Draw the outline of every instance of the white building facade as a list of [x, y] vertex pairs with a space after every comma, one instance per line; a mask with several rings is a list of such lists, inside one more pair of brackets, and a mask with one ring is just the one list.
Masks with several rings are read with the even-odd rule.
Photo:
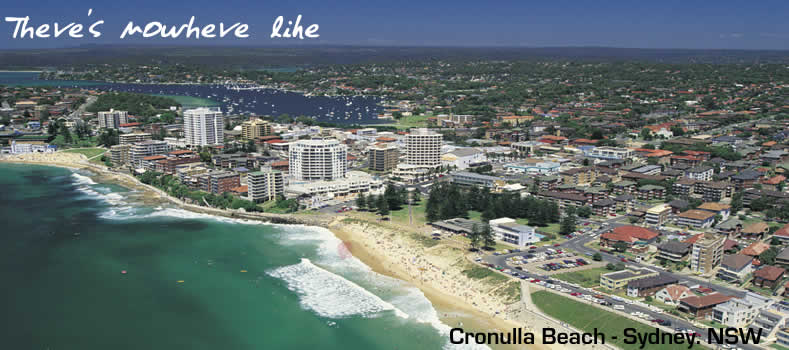
[[184, 113], [184, 133], [187, 145], [194, 146], [201, 146], [222, 145], [224, 140], [224, 120], [221, 111], [207, 108], [188, 109]]

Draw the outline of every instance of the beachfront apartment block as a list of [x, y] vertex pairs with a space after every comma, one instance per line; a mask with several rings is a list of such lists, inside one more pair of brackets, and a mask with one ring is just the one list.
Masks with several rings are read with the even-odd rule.
[[273, 200], [284, 193], [284, 178], [282, 172], [268, 169], [249, 173], [247, 177], [248, 191], [248, 196], [251, 201], [257, 202], [261, 202]]
[[197, 180], [198, 188], [203, 191], [219, 195], [223, 194], [225, 192], [230, 192], [231, 190], [240, 186], [240, 178], [239, 174], [229, 171], [211, 171], [196, 176]]
[[122, 144], [118, 145], [114, 145], [110, 147], [110, 159], [113, 166], [118, 166], [129, 163], [131, 162], [130, 156], [131, 144]]
[[301, 140], [290, 143], [289, 152], [289, 176], [295, 180], [304, 181], [328, 181], [337, 180], [345, 177], [347, 172], [347, 146], [334, 139], [314, 139], [312, 140]]
[[512, 244], [520, 246], [525, 246], [532, 243], [538, 242], [542, 237], [542, 235], [536, 234], [534, 228], [529, 226], [518, 224], [515, 219], [507, 218], [497, 218], [499, 219], [490, 220], [489, 224], [496, 239]]
[[162, 155], [168, 153], [170, 150], [170, 146], [166, 141], [151, 140], [140, 142], [131, 145], [129, 151], [129, 158], [132, 166], [138, 169], [143, 168], [143, 158], [156, 155]]
[[726, 238], [727, 237], [711, 233], [705, 233], [699, 237], [693, 245], [691, 252], [690, 263], [692, 271], [702, 273], [708, 273], [713, 271], [721, 263], [723, 256], [723, 248]]
[[410, 133], [405, 138], [405, 146], [406, 164], [410, 165], [434, 168], [441, 165], [441, 148], [443, 139], [443, 135], [429, 130], [425, 128], [419, 128], [415, 129], [411, 129]]
[[271, 135], [271, 127], [268, 121], [257, 118], [250, 120], [246, 121], [241, 124], [242, 130], [241, 135], [242, 139], [247, 140], [253, 140], [259, 137]]
[[117, 111], [113, 109], [108, 110], [110, 111], [101, 111], [97, 113], [98, 121], [99, 128], [119, 129], [121, 124], [125, 124], [128, 123], [128, 111]]
[[192, 146], [201, 146], [222, 145], [224, 141], [224, 119], [221, 111], [204, 107], [200, 108], [185, 110], [183, 119], [184, 127], [184, 133], [187, 145]]
[[119, 134], [119, 145], [128, 145], [140, 142], [151, 140], [153, 139], [151, 133], [129, 133], [125, 134]]

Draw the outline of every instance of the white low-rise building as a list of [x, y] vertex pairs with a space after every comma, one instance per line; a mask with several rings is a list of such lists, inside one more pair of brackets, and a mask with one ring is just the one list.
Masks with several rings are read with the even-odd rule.
[[285, 188], [286, 197], [297, 198], [316, 204], [324, 200], [329, 200], [337, 198], [344, 198], [357, 195], [360, 193], [378, 193], [383, 186], [382, 181], [364, 172], [358, 171], [349, 171], [346, 177], [328, 181], [296, 182], [291, 181]]
[[507, 218], [500, 218], [498, 219], [490, 220], [489, 224], [496, 239], [502, 241], [520, 246], [525, 246], [525, 245], [537, 242], [542, 238], [542, 235], [536, 234], [535, 229], [529, 226], [518, 224], [515, 219]]

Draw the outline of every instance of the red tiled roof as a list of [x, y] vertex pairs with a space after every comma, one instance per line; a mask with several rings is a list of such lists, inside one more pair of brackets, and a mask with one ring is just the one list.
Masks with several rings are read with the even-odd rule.
[[759, 241], [757, 241], [747, 247], [740, 252], [740, 254], [752, 256], [757, 256], [759, 255], [770, 248], [770, 245], [766, 243]]
[[789, 224], [788, 224], [784, 226], [776, 231], [775, 231], [774, 235], [778, 236], [789, 237]]
[[785, 269], [779, 267], [773, 266], [765, 266], [765, 267], [754, 272], [754, 277], [759, 277], [766, 280], [774, 281], [780, 277], [785, 273]]
[[137, 122], [134, 122], [130, 123], [126, 123], [118, 125], [121, 127], [130, 127], [139, 126], [143, 124], [138, 122]]
[[189, 154], [194, 153], [193, 151], [189, 150], [177, 150], [169, 152], [169, 154], [176, 155]]
[[719, 293], [710, 294], [710, 295], [702, 296], [692, 296], [681, 299], [680, 301], [684, 303], [692, 306], [697, 309], [715, 305], [720, 304], [729, 300], [733, 298]]
[[270, 144], [277, 144], [282, 143], [286, 143], [288, 142], [280, 139], [272, 139], [274, 140], [269, 140], [265, 141], [265, 143]]
[[232, 192], [240, 193], [244, 193], [248, 192], [248, 186], [246, 185], [241, 185], [243, 186], [236, 187], [231, 189]]
[[154, 155], [152, 156], [144, 157], [143, 160], [155, 160], [166, 159], [166, 157], [162, 155]]
[[622, 241], [632, 243], [639, 240], [647, 241], [656, 238], [659, 234], [656, 232], [649, 229], [637, 226], [627, 225], [614, 228], [611, 232], [607, 232], [600, 236], [603, 239], [615, 241]]

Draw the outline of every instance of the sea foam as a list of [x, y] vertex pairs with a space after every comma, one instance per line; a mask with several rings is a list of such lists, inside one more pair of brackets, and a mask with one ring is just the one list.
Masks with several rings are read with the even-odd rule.
[[282, 267], [266, 272], [271, 276], [285, 281], [289, 289], [299, 294], [302, 306], [317, 313], [321, 316], [331, 318], [341, 318], [353, 316], [373, 317], [382, 312], [393, 311], [398, 317], [407, 318], [406, 314], [374, 294], [341, 276], [323, 269], [315, 265], [308, 259], [302, 259], [299, 264]]

